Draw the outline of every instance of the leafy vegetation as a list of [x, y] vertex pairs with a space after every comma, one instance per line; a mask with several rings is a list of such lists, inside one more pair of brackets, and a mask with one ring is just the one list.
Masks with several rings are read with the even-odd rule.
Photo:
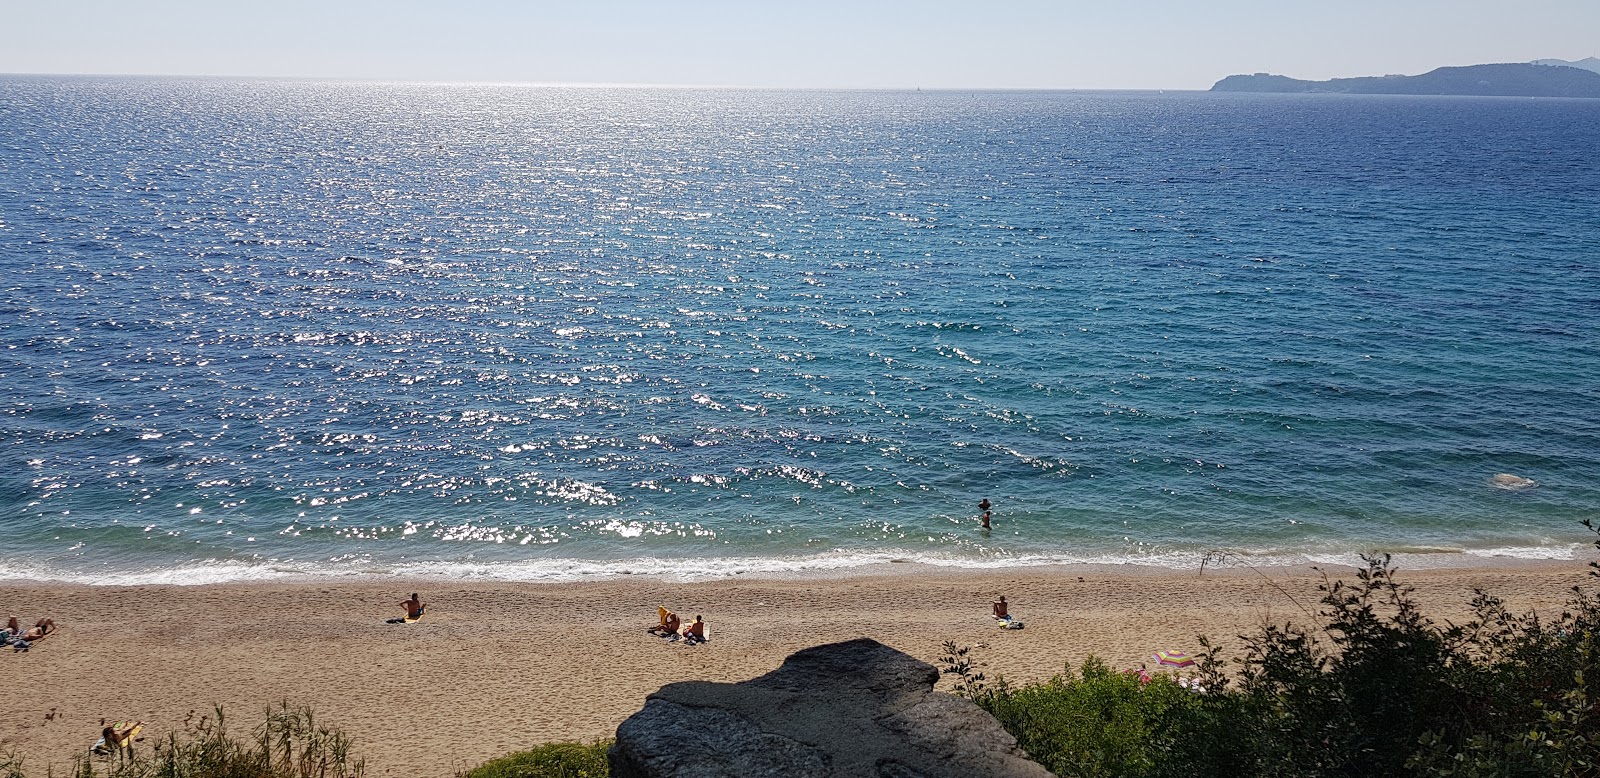
[[1600, 675], [1600, 597], [1577, 586], [1563, 614], [1546, 622], [1534, 613], [1513, 614], [1500, 599], [1479, 591], [1473, 601], [1474, 617], [1464, 625], [1436, 624], [1420, 611], [1409, 588], [1397, 581], [1388, 555], [1367, 558], [1354, 583], [1324, 580], [1316, 626], [1268, 625], [1249, 637], [1231, 675], [1219, 649], [1207, 641], [1197, 669], [1200, 692], [1159, 677], [1147, 684], [1093, 660], [1046, 683], [1014, 688], [1001, 679], [990, 685], [963, 648], [947, 643], [943, 671], [959, 678], [956, 690], [996, 716], [1028, 753], [1058, 775], [1150, 777], [1183, 776], [1436, 776], [1440, 778], [1504, 778], [1600, 775], [1600, 708], [1588, 683]]
[[478, 767], [459, 774], [459, 778], [605, 778], [610, 774], [606, 754], [613, 740], [602, 740], [589, 744], [565, 742], [546, 744], [531, 750], [516, 753], [493, 760]]
[[[73, 767], [72, 778], [363, 778], [364, 761], [352, 755], [351, 742], [341, 731], [317, 724], [309, 707], [291, 708], [286, 702], [277, 708], [269, 708], [263, 725], [255, 730], [251, 739], [240, 740], [229, 733], [222, 709], [186, 722], [183, 733], [171, 733], [145, 753], [137, 748], [108, 757], [81, 756]], [[0, 777], [24, 778], [21, 759], [11, 754], [0, 758]]]

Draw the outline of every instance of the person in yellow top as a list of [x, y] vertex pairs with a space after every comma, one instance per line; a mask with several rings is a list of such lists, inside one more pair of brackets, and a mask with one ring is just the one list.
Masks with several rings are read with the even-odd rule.
[[648, 628], [648, 632], [666, 637], [676, 635], [680, 625], [680, 619], [674, 612], [658, 606], [658, 623]]

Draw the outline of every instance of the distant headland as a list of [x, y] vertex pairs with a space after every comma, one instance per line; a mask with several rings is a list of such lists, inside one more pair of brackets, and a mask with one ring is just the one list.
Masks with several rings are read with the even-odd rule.
[[1326, 93], [1363, 94], [1495, 96], [1600, 98], [1600, 60], [1590, 58], [1582, 61], [1540, 60], [1534, 63], [1487, 64], [1456, 67], [1442, 67], [1421, 75], [1393, 75], [1311, 81], [1264, 73], [1249, 75], [1231, 75], [1217, 82], [1210, 90], [1216, 92]]

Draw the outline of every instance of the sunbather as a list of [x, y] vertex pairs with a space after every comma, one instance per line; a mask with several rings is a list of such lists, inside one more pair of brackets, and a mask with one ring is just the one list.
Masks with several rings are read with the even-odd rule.
[[413, 622], [422, 618], [427, 604], [420, 601], [418, 593], [412, 593], [409, 599], [402, 602], [401, 604], [406, 616], [390, 619], [385, 622], [395, 624]]
[[652, 626], [646, 631], [663, 636], [672, 636], [677, 634], [680, 626], [680, 618], [673, 612], [658, 606], [658, 624]]
[[1002, 595], [992, 605], [993, 614], [995, 619], [1000, 620], [1009, 620], [1008, 605], [1005, 597]]
[[101, 738], [91, 750], [95, 753], [101, 755], [107, 755], [115, 752], [120, 749], [132, 750], [135, 737], [144, 726], [144, 722], [118, 722], [117, 724], [104, 726], [101, 733]]
[[[54, 633], [56, 629], [53, 620], [46, 618], [40, 620], [31, 628], [19, 635], [12, 633], [4, 641], [0, 641], [0, 645], [10, 645], [15, 652], [26, 652], [37, 642]], [[15, 622], [14, 616], [11, 622]], [[8, 627], [7, 632], [12, 628]]]
[[694, 622], [684, 627], [679, 635], [689, 644], [703, 643], [707, 641], [704, 631], [704, 624], [702, 616], [697, 615]]
[[35, 642], [44, 638], [55, 632], [55, 626], [53, 620], [48, 618], [38, 620], [35, 625], [22, 635], [23, 640], [30, 642]]
[[426, 604], [420, 601], [420, 596], [416, 593], [412, 593], [409, 599], [401, 603], [406, 612], [406, 618], [413, 621], [421, 618], [426, 608]]

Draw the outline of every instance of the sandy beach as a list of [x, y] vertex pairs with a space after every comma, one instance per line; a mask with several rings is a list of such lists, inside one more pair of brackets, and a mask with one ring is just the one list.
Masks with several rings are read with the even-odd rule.
[[[1307, 620], [1294, 601], [1315, 609], [1319, 576], [1310, 567], [1173, 573], [1137, 568], [1041, 568], [975, 572], [894, 566], [863, 576], [777, 580], [732, 579], [689, 584], [640, 579], [558, 585], [376, 580], [122, 588], [16, 583], [0, 584], [0, 608], [27, 621], [53, 616], [61, 631], [28, 653], [0, 655], [0, 683], [12, 700], [0, 730], [0, 747], [23, 754], [31, 775], [64, 768], [95, 740], [100, 717], [148, 721], [146, 746], [197, 713], [221, 704], [239, 732], [259, 724], [264, 707], [282, 700], [313, 706], [321, 720], [345, 728], [375, 776], [447, 776], [464, 766], [547, 741], [605, 737], [664, 683], [688, 679], [735, 681], [766, 673], [797, 648], [865, 635], [932, 662], [946, 639], [973, 646], [984, 671], [1019, 681], [1043, 680], [1092, 654], [1129, 667], [1159, 648], [1194, 650], [1198, 633], [1238, 650], [1238, 635], [1266, 621]], [[1404, 572], [1434, 619], [1462, 619], [1475, 586], [1505, 598], [1514, 608], [1557, 612], [1587, 569], [1582, 561]], [[659, 604], [706, 617], [712, 642], [694, 648], [646, 635]], [[414, 588], [430, 606], [423, 622], [400, 626], [383, 623]], [[988, 616], [989, 603], [998, 592], [1006, 595], [1027, 629], [1000, 632]]]

